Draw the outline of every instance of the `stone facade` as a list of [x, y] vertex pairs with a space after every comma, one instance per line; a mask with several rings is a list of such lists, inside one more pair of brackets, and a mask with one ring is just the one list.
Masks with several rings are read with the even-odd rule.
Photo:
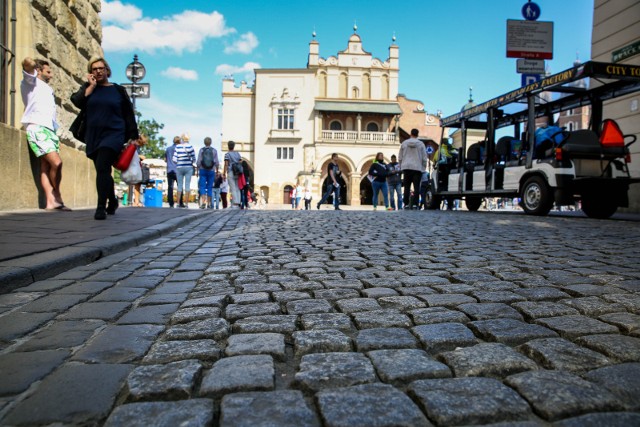
[[[79, 87], [86, 73], [86, 66], [90, 57], [104, 54], [101, 47], [102, 27], [99, 15], [101, 5], [100, 0], [16, 0], [14, 10], [9, 10], [9, 15], [17, 17], [15, 23], [7, 22], [8, 26], [15, 25], [15, 38], [11, 38], [12, 31], [8, 27], [7, 32], [10, 36], [6, 45], [15, 53], [15, 58], [4, 71], [8, 85], [14, 78], [15, 86], [9, 88], [16, 91], [8, 97], [5, 107], [8, 128], [3, 128], [3, 142], [12, 146], [8, 150], [16, 155], [0, 157], [0, 169], [7, 171], [22, 167], [23, 172], [19, 172], [21, 186], [19, 198], [3, 192], [0, 196], [0, 210], [28, 209], [40, 207], [37, 186], [33, 179], [39, 175], [39, 164], [29, 152], [20, 122], [24, 110], [19, 87], [22, 77], [21, 62], [26, 56], [49, 60], [54, 76], [50, 84], [54, 90], [60, 127], [58, 131], [62, 143], [61, 154], [63, 161], [63, 178], [61, 186], [64, 200], [71, 207], [89, 206], [95, 203], [95, 189], [93, 184], [78, 186], [77, 182], [92, 183], [96, 180], [92, 164], [84, 155], [84, 144], [74, 139], [68, 130], [78, 111], [71, 103], [69, 98]], [[26, 164], [31, 164], [31, 172], [23, 168]]]

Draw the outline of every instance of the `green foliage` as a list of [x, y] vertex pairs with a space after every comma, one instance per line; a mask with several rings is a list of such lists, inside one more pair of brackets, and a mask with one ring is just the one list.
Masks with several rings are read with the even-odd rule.
[[144, 146], [139, 148], [139, 153], [147, 158], [162, 159], [166, 148], [165, 138], [159, 135], [160, 130], [164, 129], [164, 124], [158, 122], [154, 119], [149, 120], [143, 119], [140, 112], [136, 112], [138, 122], [138, 126], [140, 133], [146, 135], [148, 139], [148, 143]]

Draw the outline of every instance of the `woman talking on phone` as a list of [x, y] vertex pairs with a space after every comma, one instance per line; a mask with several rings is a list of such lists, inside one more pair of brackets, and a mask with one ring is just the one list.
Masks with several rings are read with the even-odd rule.
[[110, 82], [111, 71], [108, 62], [103, 58], [93, 58], [88, 62], [86, 81], [78, 91], [71, 96], [72, 103], [82, 111], [70, 129], [75, 137], [86, 143], [86, 154], [94, 163], [96, 171], [96, 182], [98, 201], [94, 219], [99, 220], [107, 219], [107, 214], [114, 214], [118, 206], [118, 201], [115, 195], [112, 168], [127, 141], [132, 140], [137, 146], [141, 141], [132, 105], [124, 87]]

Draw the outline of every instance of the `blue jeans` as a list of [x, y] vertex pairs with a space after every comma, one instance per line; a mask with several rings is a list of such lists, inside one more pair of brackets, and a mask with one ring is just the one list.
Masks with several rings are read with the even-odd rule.
[[211, 204], [214, 209], [219, 209], [220, 199], [220, 189], [219, 187], [217, 188], [213, 188], [212, 191], [212, 195]]
[[381, 190], [383, 194], [385, 208], [389, 207], [388, 193], [388, 189], [387, 182], [379, 182], [374, 180], [372, 183], [373, 191], [373, 207], [377, 207], [378, 203], [379, 193]]
[[[191, 178], [193, 174], [193, 166], [187, 166], [185, 167], [177, 167], [176, 173], [178, 192], [183, 192], [183, 187], [185, 193], [190, 193], [190, 188]], [[188, 202], [188, 197], [185, 197], [184, 201]], [[182, 183], [184, 179], [184, 184]]]
[[403, 208], [402, 193], [402, 183], [398, 182], [397, 184], [388, 184], [389, 195], [390, 203], [391, 208], [396, 209], [396, 205], [395, 200], [397, 195], [398, 205], [398, 210], [401, 210]]
[[334, 206], [337, 210], [339, 206], [339, 196], [340, 188], [339, 186], [337, 187], [332, 184], [328, 184], [327, 189], [324, 195], [320, 201], [318, 203], [318, 207], [322, 204], [326, 202], [326, 201], [333, 192], [334, 195]]
[[213, 185], [215, 177], [215, 173], [214, 170], [199, 169], [199, 191], [200, 195], [205, 195], [211, 198], [212, 194]]

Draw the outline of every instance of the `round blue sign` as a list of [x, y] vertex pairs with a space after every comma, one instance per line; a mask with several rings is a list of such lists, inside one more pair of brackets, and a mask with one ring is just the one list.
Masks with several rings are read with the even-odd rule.
[[521, 11], [523, 17], [527, 20], [531, 21], [535, 21], [539, 18], [541, 11], [540, 7], [536, 3], [529, 1], [523, 6]]
[[426, 151], [428, 154], [432, 154], [434, 151], [433, 147], [429, 145], [428, 147], [427, 145]]

